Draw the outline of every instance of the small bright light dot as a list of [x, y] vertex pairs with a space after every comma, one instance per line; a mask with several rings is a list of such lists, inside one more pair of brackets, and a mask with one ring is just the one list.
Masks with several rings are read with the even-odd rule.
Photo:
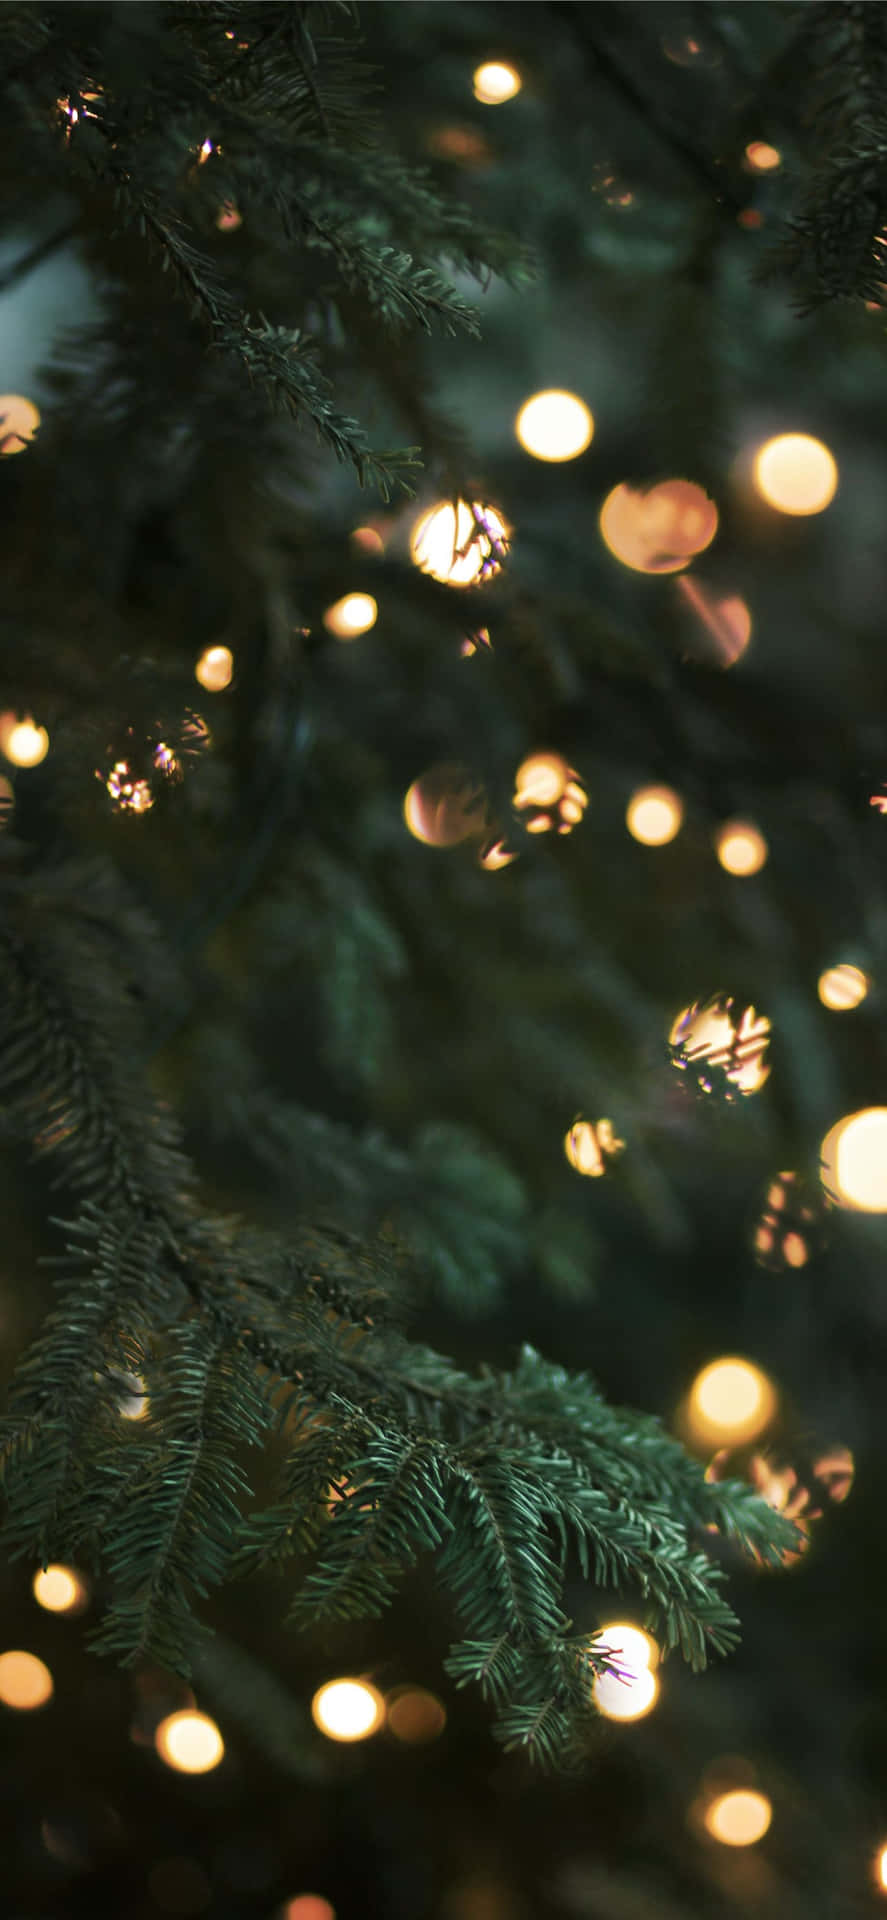
[[721, 1795], [708, 1806], [704, 1814], [705, 1825], [712, 1837], [729, 1846], [744, 1846], [753, 1844], [762, 1838], [771, 1824], [772, 1807], [768, 1798], [760, 1793], [749, 1789], [739, 1789]]
[[32, 439], [40, 423], [40, 412], [32, 402], [20, 395], [1, 395], [0, 400], [0, 456], [7, 457], [21, 452]]
[[753, 824], [739, 821], [729, 821], [719, 830], [715, 838], [715, 845], [719, 862], [726, 871], [736, 876], [750, 876], [759, 871], [766, 862], [769, 850], [765, 838]]
[[519, 442], [528, 453], [542, 461], [557, 462], [570, 460], [584, 452], [593, 438], [594, 422], [590, 411], [578, 396], [561, 390], [548, 390], [536, 394], [524, 403], [516, 418], [515, 431]]
[[850, 1010], [859, 1005], [868, 993], [869, 983], [867, 976], [860, 968], [849, 964], [841, 964], [823, 972], [818, 981], [818, 994], [822, 1004], [832, 1010]]
[[375, 528], [368, 526], [360, 526], [352, 530], [349, 537], [353, 545], [366, 554], [378, 556], [384, 553], [384, 542], [380, 534]]
[[627, 1662], [624, 1669], [626, 1677], [618, 1679], [615, 1674], [609, 1673], [597, 1676], [592, 1689], [594, 1699], [600, 1713], [610, 1719], [629, 1721], [643, 1716], [654, 1706], [659, 1689], [656, 1675], [646, 1666], [629, 1673]]
[[540, 753], [528, 757], [519, 767], [515, 776], [515, 793], [514, 804], [516, 808], [523, 809], [533, 806], [550, 806], [556, 803], [565, 792], [570, 776], [570, 768], [564, 759], [556, 753]]
[[503, 553], [507, 546], [510, 530], [497, 509], [477, 503], [472, 504], [460, 499], [454, 508], [453, 502], [442, 502], [422, 515], [413, 527], [410, 544], [411, 555], [414, 563], [441, 583], [460, 588], [481, 584], [500, 571]]
[[54, 1689], [51, 1672], [43, 1661], [28, 1652], [15, 1650], [0, 1654], [0, 1703], [16, 1710], [29, 1711], [45, 1705], [52, 1697]]
[[639, 1672], [646, 1668], [654, 1669], [659, 1659], [659, 1649], [654, 1640], [645, 1631], [627, 1623], [618, 1622], [606, 1624], [594, 1639], [595, 1650], [605, 1647], [608, 1652], [619, 1656], [619, 1665]]
[[768, 172], [777, 169], [781, 164], [781, 152], [767, 142], [759, 141], [752, 141], [745, 147], [745, 156], [748, 166], [755, 171]]
[[224, 1756], [224, 1744], [219, 1728], [210, 1717], [194, 1709], [184, 1709], [167, 1716], [155, 1730], [155, 1747], [161, 1759], [173, 1769], [188, 1773], [204, 1773], [216, 1767]]
[[213, 143], [207, 136], [202, 143], [199, 151], [198, 160], [198, 164], [204, 164], [213, 152]]
[[32, 718], [18, 719], [16, 715], [8, 713], [0, 716], [0, 748], [9, 762], [22, 768], [34, 767], [42, 762], [49, 750], [49, 737], [45, 727], [36, 726]]
[[342, 1742], [357, 1741], [368, 1737], [376, 1732], [382, 1723], [385, 1711], [383, 1698], [374, 1686], [362, 1680], [342, 1679], [326, 1683], [314, 1694], [311, 1707], [312, 1716], [320, 1731], [332, 1739]]
[[484, 104], [500, 104], [512, 98], [521, 90], [522, 82], [519, 74], [510, 64], [496, 62], [489, 62], [481, 65], [475, 70], [473, 78], [473, 89], [476, 98]]
[[372, 628], [376, 621], [378, 610], [376, 601], [371, 595], [355, 592], [345, 596], [327, 609], [323, 616], [323, 623], [334, 636], [345, 641], [352, 640]]
[[280, 1911], [280, 1920], [336, 1920], [335, 1909], [323, 1896], [311, 1893], [307, 1893], [290, 1899]]
[[771, 439], [758, 450], [754, 463], [754, 478], [758, 491], [767, 502], [781, 512], [795, 516], [811, 515], [823, 511], [834, 497], [839, 482], [836, 463], [828, 448], [819, 440], [804, 434], [784, 434]]
[[634, 570], [649, 573], [671, 573], [683, 569], [694, 556], [709, 546], [718, 529], [718, 510], [701, 486], [683, 479], [671, 479], [644, 490], [622, 484], [612, 489], [604, 502], [599, 517], [600, 533], [607, 547], [620, 562]]
[[642, 844], [656, 846], [667, 844], [677, 835], [683, 821], [683, 805], [678, 795], [666, 786], [651, 786], [637, 791], [632, 797], [626, 813], [626, 824], [631, 835]]
[[32, 1584], [32, 1591], [38, 1604], [46, 1610], [62, 1613], [79, 1611], [85, 1602], [86, 1592], [83, 1582], [71, 1568], [58, 1564], [51, 1564], [46, 1569], [40, 1570], [35, 1574]]
[[772, 1384], [762, 1371], [744, 1360], [731, 1357], [712, 1362], [696, 1377], [690, 1391], [688, 1407], [689, 1420], [695, 1435], [702, 1440], [723, 1441], [729, 1439], [736, 1444], [752, 1439], [766, 1427], [775, 1411], [776, 1394]]
[[822, 1144], [822, 1181], [828, 1192], [838, 1203], [857, 1210], [873, 1212], [887, 1212], [887, 1108], [872, 1108], [844, 1118], [831, 1129]]
[[881, 1889], [887, 1891], [887, 1843], [883, 1844], [876, 1857], [875, 1870], [876, 1882]]
[[232, 651], [225, 645], [217, 645], [206, 648], [195, 666], [195, 676], [199, 683], [208, 691], [221, 691], [229, 685], [233, 675], [234, 663]]
[[610, 1119], [602, 1118], [595, 1124], [584, 1118], [575, 1121], [564, 1137], [564, 1150], [570, 1165], [580, 1174], [595, 1178], [602, 1176], [606, 1170], [604, 1155], [614, 1157], [624, 1149], [625, 1141], [616, 1138]]
[[441, 1701], [425, 1689], [404, 1687], [387, 1698], [387, 1728], [401, 1742], [408, 1745], [424, 1744], [438, 1737], [446, 1726], [446, 1711]]

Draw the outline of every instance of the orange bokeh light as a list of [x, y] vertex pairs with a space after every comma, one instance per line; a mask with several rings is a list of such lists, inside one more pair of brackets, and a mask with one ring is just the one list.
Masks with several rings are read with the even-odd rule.
[[503, 62], [487, 62], [476, 68], [473, 77], [473, 89], [476, 98], [484, 104], [501, 104], [512, 98], [522, 89], [521, 75], [510, 64]]
[[734, 820], [724, 824], [714, 838], [718, 861], [725, 870], [735, 876], [746, 877], [757, 873], [766, 862], [768, 855], [767, 842], [756, 826], [748, 822]]
[[838, 1204], [854, 1210], [882, 1213], [887, 1211], [887, 1108], [873, 1108], [860, 1111], [837, 1122], [823, 1141], [821, 1152], [821, 1178], [828, 1195]]
[[669, 479], [647, 489], [636, 489], [624, 484], [616, 486], [605, 499], [599, 518], [600, 533], [611, 554], [633, 570], [649, 573], [673, 573], [685, 567], [694, 556], [709, 546], [718, 529], [718, 510], [701, 486], [683, 479]]
[[174, 1770], [197, 1774], [213, 1770], [224, 1757], [224, 1743], [218, 1727], [210, 1717], [194, 1709], [183, 1709], [166, 1717], [156, 1729], [154, 1739], [157, 1752], [161, 1759]]
[[737, 595], [717, 599], [709, 588], [685, 575], [675, 582], [676, 588], [698, 619], [697, 637], [691, 649], [692, 656], [715, 663], [725, 669], [735, 664], [747, 647], [752, 631], [751, 614], [745, 602]]
[[468, 769], [456, 763], [441, 763], [427, 770], [408, 789], [403, 805], [404, 818], [410, 833], [426, 845], [448, 849], [489, 829], [485, 791]]
[[751, 141], [745, 147], [745, 159], [749, 168], [757, 172], [770, 172], [776, 170], [781, 164], [782, 157], [779, 150], [765, 141]]
[[33, 438], [40, 424], [41, 415], [38, 408], [22, 395], [0, 395], [0, 458], [20, 453]]
[[368, 1738], [377, 1732], [385, 1717], [384, 1699], [374, 1686], [362, 1679], [342, 1678], [327, 1683], [317, 1690], [312, 1700], [311, 1711], [315, 1724], [327, 1737], [336, 1741], [348, 1743]]
[[426, 511], [413, 526], [410, 542], [411, 558], [420, 569], [441, 583], [460, 588], [482, 585], [500, 571], [511, 531], [497, 508], [461, 499], [457, 502], [443, 501]]
[[52, 1676], [48, 1667], [36, 1656], [23, 1650], [11, 1650], [0, 1654], [0, 1703], [14, 1710], [29, 1711], [37, 1709], [48, 1703], [54, 1692]]
[[629, 832], [639, 843], [649, 846], [662, 846], [674, 839], [679, 832], [683, 819], [683, 803], [673, 790], [665, 786], [650, 786], [638, 790], [631, 798], [626, 813], [626, 823]]
[[858, 1006], [867, 995], [870, 983], [865, 973], [858, 967], [845, 963], [825, 970], [818, 980], [818, 996], [823, 1005], [832, 1010], [851, 1010]]
[[835, 460], [826, 446], [814, 437], [799, 433], [778, 435], [764, 444], [755, 455], [753, 473], [757, 490], [769, 505], [790, 516], [807, 516], [821, 512], [829, 505], [837, 490], [838, 472]]
[[772, 1821], [772, 1805], [765, 1795], [750, 1789], [737, 1789], [721, 1795], [708, 1806], [704, 1815], [705, 1826], [712, 1837], [724, 1844], [732, 1846], [744, 1846], [756, 1843], [767, 1831]]
[[773, 1384], [761, 1370], [744, 1359], [730, 1356], [712, 1362], [698, 1374], [691, 1387], [687, 1405], [687, 1419], [694, 1436], [702, 1442], [715, 1443], [730, 1440], [734, 1445], [753, 1439], [769, 1424], [776, 1410], [777, 1396]]

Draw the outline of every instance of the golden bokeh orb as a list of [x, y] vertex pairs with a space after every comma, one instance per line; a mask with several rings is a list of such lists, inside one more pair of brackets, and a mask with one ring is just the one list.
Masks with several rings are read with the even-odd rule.
[[823, 1141], [821, 1152], [821, 1178], [828, 1195], [839, 1204], [851, 1209], [870, 1212], [887, 1212], [887, 1108], [873, 1108], [860, 1111], [837, 1122]]
[[32, 1592], [37, 1603], [46, 1610], [61, 1613], [81, 1611], [85, 1604], [87, 1595], [84, 1583], [74, 1569], [61, 1564], [51, 1564], [35, 1573], [32, 1584]]
[[772, 1804], [766, 1796], [752, 1789], [736, 1789], [717, 1796], [705, 1810], [704, 1823], [710, 1835], [721, 1843], [732, 1846], [746, 1846], [756, 1843], [768, 1831], [772, 1818]]
[[870, 982], [862, 969], [847, 963], [843, 963], [823, 971], [818, 982], [818, 995], [822, 1004], [831, 1010], [851, 1010], [858, 1006], [867, 995]]
[[887, 1893], [887, 1841], [880, 1848], [876, 1856], [875, 1865], [875, 1880], [879, 1888]]
[[644, 1716], [655, 1704], [660, 1689], [654, 1673], [646, 1666], [628, 1672], [626, 1663], [623, 1677], [608, 1673], [597, 1676], [592, 1687], [593, 1697], [599, 1712], [608, 1719], [630, 1721]]
[[623, 483], [615, 487], [605, 499], [599, 518], [600, 534], [612, 555], [633, 570], [654, 574], [671, 573], [683, 569], [695, 555], [707, 548], [717, 534], [718, 509], [701, 486], [683, 479], [669, 479], [647, 489], [635, 489]]
[[37, 1709], [48, 1703], [54, 1692], [52, 1676], [48, 1667], [36, 1656], [23, 1650], [10, 1650], [0, 1654], [0, 1703], [14, 1710], [29, 1711]]
[[279, 1912], [279, 1920], [337, 1920], [333, 1905], [322, 1896], [311, 1892], [296, 1896], [287, 1902]]
[[374, 1686], [362, 1679], [343, 1678], [323, 1684], [314, 1695], [311, 1705], [312, 1716], [316, 1725], [327, 1737], [340, 1742], [355, 1742], [377, 1733], [385, 1718], [385, 1704], [382, 1696]]
[[606, 1159], [617, 1156], [624, 1148], [626, 1142], [616, 1138], [611, 1122], [604, 1117], [595, 1123], [579, 1117], [568, 1130], [564, 1138], [564, 1148], [567, 1159], [574, 1170], [587, 1177], [600, 1177], [606, 1172]]
[[590, 410], [578, 396], [563, 390], [544, 390], [530, 397], [520, 409], [515, 422], [515, 434], [524, 450], [536, 458], [548, 462], [563, 462], [576, 458], [586, 450], [593, 437], [594, 423]]
[[360, 592], [346, 594], [323, 613], [323, 622], [328, 631], [340, 640], [347, 641], [353, 640], [372, 628], [376, 621], [378, 613], [377, 601], [371, 595]]
[[724, 824], [715, 835], [715, 846], [719, 863], [730, 874], [740, 877], [750, 876], [758, 872], [766, 862], [769, 850], [766, 840], [757, 827], [749, 822], [733, 820]]
[[213, 692], [221, 691], [229, 686], [233, 676], [234, 666], [233, 654], [227, 646], [219, 644], [206, 648], [200, 657], [195, 668], [195, 677], [205, 690]]
[[433, 766], [412, 783], [405, 796], [403, 804], [404, 820], [412, 836], [430, 847], [449, 848], [486, 831], [489, 825], [486, 795], [483, 788], [467, 768], [457, 763], [444, 762]]
[[349, 536], [352, 545], [360, 551], [377, 558], [385, 552], [384, 540], [376, 528], [366, 525], [362, 525], [353, 529]]
[[502, 515], [494, 507], [460, 499], [455, 505], [452, 501], [441, 502], [424, 513], [414, 525], [410, 542], [411, 558], [420, 569], [441, 583], [462, 589], [483, 584], [500, 570], [510, 531]]
[[21, 452], [33, 438], [41, 419], [39, 409], [30, 401], [21, 395], [1, 395], [0, 400], [0, 457], [10, 456]]
[[745, 160], [750, 169], [757, 172], [772, 172], [780, 167], [782, 158], [781, 152], [766, 141], [755, 140], [748, 143], [745, 148]]
[[626, 814], [626, 824], [632, 837], [642, 844], [650, 846], [662, 846], [675, 838], [681, 827], [684, 811], [682, 802], [677, 794], [667, 786], [648, 786], [637, 791], [630, 800]]
[[614, 1655], [618, 1655], [620, 1665], [638, 1672], [647, 1669], [654, 1669], [659, 1662], [659, 1649], [652, 1637], [643, 1630], [627, 1622], [613, 1622], [602, 1627], [595, 1639], [594, 1644], [596, 1650], [604, 1649]]
[[768, 1425], [776, 1409], [777, 1397], [773, 1384], [759, 1368], [744, 1359], [730, 1356], [713, 1361], [697, 1375], [691, 1387], [687, 1407], [688, 1421], [695, 1438], [706, 1443], [722, 1444], [727, 1441], [737, 1444], [754, 1439]]
[[225, 1750], [222, 1735], [216, 1723], [207, 1715], [195, 1709], [182, 1709], [167, 1716], [156, 1728], [154, 1739], [156, 1751], [165, 1764], [177, 1771], [199, 1774], [212, 1770], [221, 1762]]
[[475, 71], [473, 77], [473, 90], [476, 98], [484, 104], [501, 104], [512, 98], [521, 90], [522, 80], [516, 69], [507, 62], [493, 62], [482, 63]]
[[387, 1728], [404, 1745], [426, 1744], [440, 1736], [446, 1724], [446, 1711], [441, 1701], [429, 1691], [421, 1688], [403, 1687], [388, 1695], [386, 1702]]
[[11, 764], [24, 768], [35, 767], [43, 761], [49, 749], [49, 735], [44, 727], [35, 725], [32, 717], [21, 718], [10, 711], [0, 715], [0, 750]]
[[756, 452], [753, 469], [755, 485], [764, 500], [779, 511], [792, 516], [809, 516], [823, 511], [834, 497], [838, 483], [837, 465], [829, 449], [819, 440], [806, 434], [790, 433], [773, 437]]

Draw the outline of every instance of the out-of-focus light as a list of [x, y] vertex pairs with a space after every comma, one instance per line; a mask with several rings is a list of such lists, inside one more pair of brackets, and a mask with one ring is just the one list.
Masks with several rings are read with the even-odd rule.
[[14, 807], [14, 790], [10, 781], [4, 776], [0, 774], [0, 831], [4, 831], [8, 827]]
[[117, 1402], [117, 1410], [121, 1417], [131, 1421], [139, 1421], [147, 1417], [150, 1410], [150, 1400], [143, 1379], [134, 1373], [118, 1376], [119, 1385], [123, 1390]]
[[752, 623], [750, 611], [741, 597], [735, 595], [717, 599], [707, 587], [685, 575], [675, 582], [677, 590], [698, 619], [697, 635], [690, 650], [691, 655], [726, 669], [732, 666], [745, 650], [751, 637]]
[[38, 408], [23, 395], [0, 395], [0, 457], [7, 457], [21, 452], [33, 438], [40, 424], [41, 415]]
[[345, 1678], [325, 1683], [314, 1695], [311, 1705], [312, 1716], [317, 1726], [327, 1737], [340, 1742], [358, 1741], [371, 1736], [380, 1728], [385, 1716], [384, 1700], [375, 1687], [363, 1680]]
[[777, 1406], [777, 1395], [772, 1383], [760, 1369], [741, 1358], [727, 1357], [711, 1363], [698, 1374], [689, 1392], [688, 1416], [695, 1438], [716, 1443], [728, 1440], [735, 1444], [755, 1438], [769, 1423]]
[[327, 609], [323, 615], [323, 622], [328, 631], [341, 640], [350, 641], [372, 628], [377, 619], [378, 609], [375, 599], [369, 594], [356, 592], [346, 595]]
[[128, 760], [118, 760], [105, 777], [98, 769], [97, 778], [102, 779], [116, 811], [143, 814], [154, 806], [154, 797], [147, 779], [135, 776]]
[[438, 126], [430, 129], [426, 137], [426, 147], [436, 156], [470, 167], [481, 167], [490, 164], [494, 156], [494, 150], [490, 143], [477, 129], [462, 125]]
[[492, 651], [492, 644], [488, 628], [482, 627], [475, 630], [473, 634], [465, 636], [460, 644], [460, 655], [464, 658], [472, 657], [482, 650], [487, 651]]
[[164, 1718], [156, 1729], [154, 1739], [156, 1750], [162, 1760], [173, 1769], [187, 1773], [204, 1773], [216, 1767], [224, 1756], [224, 1743], [219, 1728], [210, 1717], [194, 1709], [182, 1709]]
[[619, 1665], [638, 1671], [655, 1668], [659, 1660], [659, 1649], [655, 1641], [644, 1631], [629, 1623], [617, 1622], [608, 1624], [600, 1630], [593, 1643], [596, 1651], [605, 1648], [607, 1652], [618, 1657]]
[[839, 1204], [851, 1209], [878, 1213], [887, 1211], [887, 1108], [873, 1108], [860, 1111], [837, 1122], [823, 1141], [821, 1152], [821, 1178], [828, 1195]]
[[230, 683], [233, 675], [234, 661], [232, 651], [226, 645], [214, 645], [205, 649], [195, 667], [195, 677], [206, 690], [216, 692], [225, 689]]
[[528, 833], [540, 833], [556, 827], [559, 833], [569, 833], [582, 818], [588, 803], [588, 796], [577, 774], [560, 755], [554, 752], [542, 752], [530, 756], [519, 766], [515, 778], [514, 808], [517, 812], [531, 814], [524, 824]]
[[838, 485], [838, 470], [832, 454], [820, 440], [805, 434], [791, 433], [777, 436], [764, 444], [755, 456], [753, 473], [756, 487], [767, 503], [787, 515], [804, 516], [820, 513], [831, 503]]
[[87, 1595], [85, 1584], [72, 1568], [59, 1564], [52, 1564], [35, 1574], [32, 1584], [33, 1597], [41, 1607], [52, 1612], [64, 1613], [81, 1611], [86, 1603]]
[[741, 210], [736, 216], [737, 222], [744, 230], [753, 231], [759, 230], [765, 224], [765, 215], [758, 209], [749, 207]]
[[243, 223], [243, 216], [232, 201], [224, 201], [216, 217], [216, 226], [219, 231], [226, 232], [237, 230]]
[[718, 509], [700, 486], [683, 479], [670, 479], [643, 491], [623, 483], [614, 488], [605, 500], [599, 516], [600, 533], [607, 547], [618, 560], [633, 570], [650, 573], [672, 573], [684, 568], [694, 556], [709, 546], [718, 529]]
[[650, 786], [637, 791], [630, 800], [626, 815], [627, 830], [640, 843], [651, 846], [661, 846], [671, 841], [679, 832], [683, 819], [683, 805], [678, 795], [666, 786]]
[[441, 502], [423, 514], [415, 524], [411, 535], [410, 548], [414, 563], [439, 582], [460, 588], [482, 584], [499, 572], [507, 548], [510, 530], [495, 507], [460, 500], [456, 503]]
[[732, 1846], [745, 1846], [757, 1843], [769, 1829], [772, 1817], [772, 1804], [765, 1795], [750, 1789], [738, 1789], [721, 1795], [707, 1807], [704, 1816], [705, 1826], [712, 1837], [724, 1844]]
[[780, 167], [782, 156], [779, 150], [765, 141], [751, 141], [745, 147], [745, 162], [750, 169], [757, 172], [772, 172]]
[[875, 1880], [880, 1890], [887, 1892], [887, 1842], [885, 1842], [878, 1851], [875, 1862]]
[[387, 1729], [402, 1743], [408, 1745], [426, 1744], [440, 1736], [446, 1724], [446, 1711], [441, 1701], [429, 1691], [420, 1688], [404, 1687], [386, 1697]]
[[335, 1911], [331, 1903], [321, 1896], [313, 1893], [305, 1893], [288, 1901], [280, 1911], [279, 1920], [336, 1920]]
[[198, 160], [198, 164], [205, 164], [214, 150], [212, 141], [207, 136], [202, 143], [199, 151]]
[[735, 876], [750, 876], [758, 872], [766, 862], [769, 850], [765, 838], [752, 823], [734, 820], [723, 824], [715, 837], [715, 846], [719, 862], [725, 870]]
[[619, 1154], [625, 1148], [625, 1142], [615, 1137], [611, 1122], [606, 1117], [594, 1123], [582, 1118], [575, 1121], [564, 1137], [564, 1150], [570, 1165], [580, 1174], [590, 1177], [600, 1177], [605, 1173], [608, 1160]]
[[484, 790], [468, 769], [456, 763], [442, 763], [429, 769], [410, 786], [404, 799], [403, 808], [405, 822], [410, 833], [425, 844], [441, 848], [452, 847], [488, 829], [487, 801]]
[[384, 553], [384, 542], [380, 534], [375, 528], [368, 526], [359, 526], [351, 531], [350, 537], [351, 544], [367, 555], [379, 556]]
[[753, 1005], [738, 1011], [732, 996], [716, 993], [683, 1010], [673, 1022], [669, 1035], [672, 1063], [679, 1071], [690, 1072], [704, 1092], [710, 1093], [718, 1083], [728, 1098], [755, 1093], [765, 1084], [771, 1070], [766, 1056], [770, 1041], [771, 1025], [768, 1016], [758, 1015]]
[[44, 1662], [27, 1651], [11, 1650], [0, 1654], [0, 1703], [14, 1710], [29, 1711], [42, 1707], [51, 1699], [54, 1691], [52, 1676]]
[[676, 32], [663, 38], [662, 43], [663, 54], [674, 64], [692, 68], [704, 68], [717, 66], [721, 60], [721, 49], [715, 37], [695, 27], [691, 33]]
[[818, 981], [818, 995], [823, 1005], [832, 1010], [850, 1010], [859, 1005], [869, 992], [869, 981], [866, 975], [860, 968], [845, 962], [823, 972]]
[[598, 1710], [604, 1717], [615, 1720], [630, 1721], [644, 1716], [655, 1704], [659, 1689], [657, 1678], [648, 1666], [631, 1667], [629, 1661], [620, 1662], [623, 1677], [618, 1677], [614, 1672], [596, 1676], [591, 1690]]
[[479, 865], [488, 871], [495, 871], [511, 865], [519, 856], [517, 851], [508, 847], [503, 838], [493, 840], [481, 849], [478, 858]]
[[487, 62], [476, 68], [473, 77], [473, 89], [476, 98], [484, 104], [501, 104], [512, 98], [521, 90], [522, 80], [515, 68], [505, 62]]
[[594, 431], [594, 421], [589, 409], [577, 395], [561, 390], [545, 390], [534, 395], [523, 404], [516, 418], [515, 431], [521, 446], [535, 458], [550, 462], [561, 462], [577, 458], [590, 444]]
[[19, 719], [14, 713], [8, 712], [0, 716], [0, 749], [10, 763], [21, 768], [31, 768], [41, 763], [49, 750], [49, 735], [44, 727], [36, 725], [31, 717]]

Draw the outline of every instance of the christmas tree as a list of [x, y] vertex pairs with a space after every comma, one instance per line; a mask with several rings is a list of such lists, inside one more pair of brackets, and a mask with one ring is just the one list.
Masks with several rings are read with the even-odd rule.
[[8, 1911], [17, 1915], [199, 1913], [308, 1920], [611, 1920], [875, 1914], [887, 1886], [878, 1510], [887, 1110], [881, 1106], [887, 748], [881, 723], [884, 484], [879, 409], [887, 281], [887, 16], [882, 5], [238, 4], [12, 4], [3, 10], [0, 474], [5, 581], [0, 661], [4, 1494], [0, 1676]]

